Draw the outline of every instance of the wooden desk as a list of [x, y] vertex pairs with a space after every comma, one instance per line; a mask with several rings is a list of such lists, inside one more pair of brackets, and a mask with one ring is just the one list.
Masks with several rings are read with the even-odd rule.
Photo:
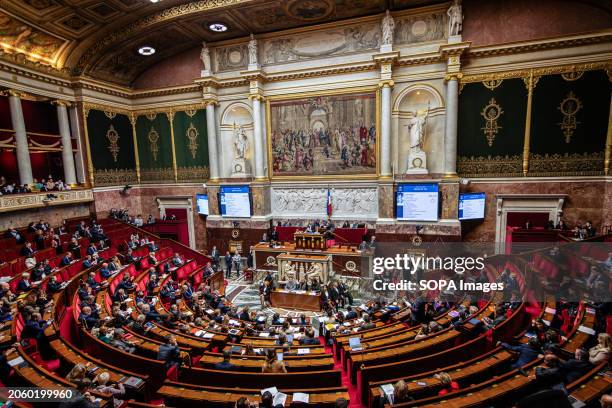
[[299, 293], [282, 290], [276, 290], [271, 293], [271, 303], [273, 307], [285, 308], [312, 311], [320, 311], [321, 307], [320, 300], [321, 296], [317, 294], [316, 295], [311, 292], [305, 293]]

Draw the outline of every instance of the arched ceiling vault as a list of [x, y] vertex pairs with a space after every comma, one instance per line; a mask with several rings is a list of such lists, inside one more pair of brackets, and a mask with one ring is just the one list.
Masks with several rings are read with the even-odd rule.
[[[164, 59], [198, 45], [203, 41], [214, 42], [294, 28], [383, 13], [385, 9], [400, 10], [445, 2], [438, 0], [200, 0], [196, 1], [176, 0], [160, 0], [154, 3], [149, 0], [1, 0], [0, 5], [0, 56], [18, 56], [34, 63], [51, 66], [74, 75], [84, 75], [129, 86], [142, 71]], [[153, 46], [157, 51], [153, 56], [143, 57], [136, 51], [143, 45]], [[229, 28], [220, 34], [209, 29], [210, 23], [222, 23]]]

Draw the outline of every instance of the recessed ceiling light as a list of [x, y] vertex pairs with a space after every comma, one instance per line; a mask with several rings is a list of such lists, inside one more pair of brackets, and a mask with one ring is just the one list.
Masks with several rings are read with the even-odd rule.
[[138, 49], [138, 52], [140, 55], [147, 56], [153, 55], [156, 51], [153, 47], [149, 46], [143, 46]]
[[150, 2], [155, 3], [156, 3], [161, 0], [150, 0]]
[[218, 32], [224, 32], [228, 30], [228, 28], [225, 24], [216, 22], [218, 23], [213, 23], [209, 24], [209, 28], [211, 31]]

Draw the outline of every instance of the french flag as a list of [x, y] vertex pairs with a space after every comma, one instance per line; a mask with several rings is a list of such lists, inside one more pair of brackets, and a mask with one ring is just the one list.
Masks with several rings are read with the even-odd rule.
[[332, 203], [331, 192], [329, 188], [328, 187], [327, 194], [327, 213], [328, 217], [331, 217], [332, 215], [333, 208]]

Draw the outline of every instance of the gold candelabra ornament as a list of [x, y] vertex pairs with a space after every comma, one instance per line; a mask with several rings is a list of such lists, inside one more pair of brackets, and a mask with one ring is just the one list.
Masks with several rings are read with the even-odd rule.
[[155, 127], [151, 127], [151, 129], [148, 134], [148, 139], [150, 143], [150, 150], [153, 156], [155, 162], [156, 160], [157, 162], [157, 155], [159, 151], [158, 140], [159, 140], [159, 136], [158, 132], [153, 128]]
[[563, 116], [562, 122], [558, 123], [564, 135], [566, 143], [570, 143], [575, 130], [580, 122], [576, 120], [576, 114], [583, 108], [582, 102], [575, 95], [571, 90], [561, 102], [558, 108], [561, 112]]
[[494, 98], [491, 98], [488, 104], [485, 106], [481, 112], [481, 114], [485, 120], [485, 126], [481, 128], [487, 140], [489, 148], [492, 146], [496, 136], [502, 127], [498, 125], [498, 120], [503, 113], [504, 113], [501, 107]]
[[186, 136], [188, 140], [188, 147], [191, 153], [193, 159], [196, 159], [197, 150], [199, 146], [198, 145], [197, 141], [198, 135], [199, 134], [193, 123], [190, 123], [190, 125], [187, 130], [186, 132]]
[[119, 135], [112, 124], [111, 124], [106, 134], [107, 139], [108, 139], [110, 144], [108, 148], [111, 153], [113, 157], [114, 162], [118, 162], [118, 154], [120, 150], [120, 148], [118, 144], [118, 141], [120, 137]]

